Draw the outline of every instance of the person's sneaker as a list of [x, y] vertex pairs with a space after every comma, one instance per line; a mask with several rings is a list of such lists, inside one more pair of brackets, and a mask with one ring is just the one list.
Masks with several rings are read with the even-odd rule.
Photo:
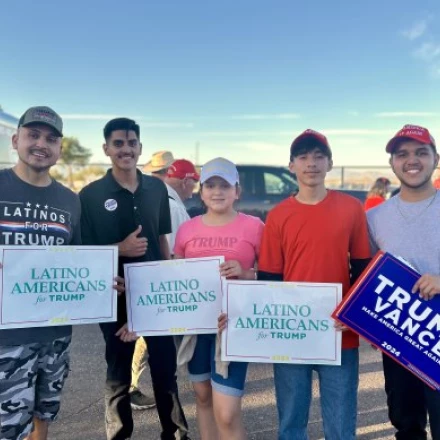
[[156, 406], [155, 400], [154, 397], [145, 395], [138, 389], [135, 389], [128, 394], [130, 394], [131, 406], [133, 410], [143, 410], [150, 409]]

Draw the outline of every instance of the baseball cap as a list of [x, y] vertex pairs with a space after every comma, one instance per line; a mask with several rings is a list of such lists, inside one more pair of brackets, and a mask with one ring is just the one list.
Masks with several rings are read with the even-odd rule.
[[427, 129], [420, 126], [406, 124], [402, 129], [398, 131], [392, 139], [387, 143], [386, 148], [386, 152], [392, 154], [395, 149], [403, 138], [408, 138], [419, 142], [423, 144], [430, 144], [436, 151], [436, 144], [434, 139]]
[[48, 107], [44, 106], [35, 106], [37, 107], [32, 107], [25, 111], [19, 120], [18, 124], [18, 128], [23, 127], [38, 123], [46, 125], [52, 128], [62, 137], [63, 123], [61, 118], [55, 111]]
[[202, 167], [200, 177], [200, 183], [202, 184], [212, 177], [220, 177], [227, 181], [230, 185], [234, 185], [239, 183], [239, 175], [235, 164], [228, 160], [222, 157], [218, 157], [209, 161]]
[[296, 138], [294, 140], [291, 145], [290, 150], [290, 155], [293, 156], [294, 152], [302, 145], [303, 141], [308, 140], [312, 140], [316, 141], [319, 145], [324, 148], [326, 154], [331, 158], [332, 154], [329, 143], [326, 137], [322, 134], [312, 129], [307, 129]]
[[168, 168], [175, 160], [173, 154], [169, 151], [164, 150], [156, 152], [152, 155], [151, 159], [144, 167], [144, 171], [149, 173], [153, 172], [157, 172]]
[[187, 178], [191, 178], [197, 181], [201, 178], [200, 177], [195, 168], [194, 164], [187, 160], [183, 159], [179, 159], [174, 161], [169, 167], [167, 172], [167, 176], [170, 177], [181, 179]]

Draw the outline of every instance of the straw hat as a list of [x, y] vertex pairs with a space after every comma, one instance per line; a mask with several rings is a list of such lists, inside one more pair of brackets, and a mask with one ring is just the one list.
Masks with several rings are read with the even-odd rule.
[[169, 151], [163, 151], [155, 152], [152, 156], [150, 161], [144, 166], [143, 170], [148, 173], [157, 172], [168, 168], [174, 161], [173, 154]]

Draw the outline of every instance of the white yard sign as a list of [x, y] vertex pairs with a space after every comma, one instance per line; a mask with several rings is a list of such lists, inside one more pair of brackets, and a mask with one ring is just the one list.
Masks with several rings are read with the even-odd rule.
[[52, 326], [56, 325], [79, 324], [116, 321], [116, 292], [113, 288], [114, 278], [117, 274], [117, 247], [113, 246], [0, 246], [1, 279], [0, 292], [0, 329]]
[[207, 257], [201, 258], [160, 261], [128, 264], [124, 265], [127, 299], [128, 325], [130, 330], [140, 335], [197, 334], [217, 333], [217, 320], [221, 310], [222, 292], [222, 279], [218, 266], [224, 261], [224, 257]]
[[342, 286], [338, 284], [316, 283], [280, 283], [241, 281], [227, 281], [224, 288], [223, 307], [228, 316], [228, 325], [222, 336], [222, 360], [273, 363], [323, 364], [340, 365], [341, 349], [341, 332], [335, 330], [331, 315], [342, 298]]

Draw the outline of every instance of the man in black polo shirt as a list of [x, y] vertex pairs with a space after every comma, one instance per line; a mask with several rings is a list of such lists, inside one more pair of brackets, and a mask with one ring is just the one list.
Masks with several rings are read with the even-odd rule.
[[[82, 209], [81, 223], [83, 244], [100, 245], [117, 244], [119, 249], [119, 275], [123, 276], [123, 264], [127, 263], [168, 259], [169, 253], [166, 235], [171, 232], [171, 224], [167, 189], [161, 180], [142, 174], [136, 167], [142, 148], [139, 138], [140, 130], [135, 121], [125, 118], [118, 118], [108, 122], [104, 128], [104, 152], [111, 159], [112, 167], [104, 177], [86, 186], [80, 193]], [[106, 345], [107, 378], [105, 392], [107, 440], [124, 440], [131, 437], [133, 430], [133, 422], [129, 395], [134, 342], [124, 343], [115, 334], [127, 322], [125, 295], [118, 297], [118, 322], [100, 324]], [[161, 440], [174, 439], [177, 431], [182, 439], [187, 439], [187, 425], [178, 396], [176, 376], [176, 353], [172, 336], [157, 336], [148, 338], [150, 372], [160, 420], [162, 427]]]

